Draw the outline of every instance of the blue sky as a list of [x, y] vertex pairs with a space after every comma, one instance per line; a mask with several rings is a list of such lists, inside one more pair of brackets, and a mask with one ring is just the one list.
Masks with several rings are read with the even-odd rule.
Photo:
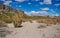
[[60, 0], [0, 0], [0, 3], [5, 3], [3, 4], [8, 5], [16, 9], [18, 9], [24, 11], [26, 14], [31, 15], [38, 15], [36, 16], [44, 15], [48, 15], [55, 16], [56, 14], [56, 16], [60, 15]]

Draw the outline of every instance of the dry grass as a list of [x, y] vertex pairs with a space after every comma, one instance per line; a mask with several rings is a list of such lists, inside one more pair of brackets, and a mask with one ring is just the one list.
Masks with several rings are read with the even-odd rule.
[[0, 22], [0, 27], [7, 27], [7, 24], [5, 22], [1, 21]]
[[55, 17], [55, 19], [51, 18], [50, 19], [46, 18], [48, 19], [41, 19], [37, 20], [38, 23], [42, 23], [51, 24], [55, 24], [60, 23], [60, 19], [56, 19]]
[[28, 16], [21, 12], [17, 13], [8, 13], [4, 11], [3, 12], [2, 10], [3, 14], [0, 14], [0, 20], [5, 21], [3, 22], [9, 23], [13, 22], [15, 26], [16, 27], [20, 26], [22, 23], [23, 22], [30, 21], [32, 24], [32, 20], [37, 20], [38, 23], [42, 23], [51, 24], [55, 24], [59, 23], [60, 25], [60, 18], [52, 18], [44, 16]]

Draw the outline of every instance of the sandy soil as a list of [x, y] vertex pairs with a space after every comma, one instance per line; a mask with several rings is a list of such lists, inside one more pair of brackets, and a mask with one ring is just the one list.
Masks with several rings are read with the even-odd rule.
[[[33, 21], [33, 23], [27, 22], [22, 23], [23, 27], [21, 28], [15, 28], [12, 26], [13, 27], [9, 27], [9, 31], [10, 30], [13, 32], [10, 34], [8, 34], [6, 38], [60, 38], [60, 24], [52, 25], [46, 26], [46, 24], [42, 23], [38, 24], [37, 22]], [[37, 28], [41, 25], [44, 25], [46, 27], [42, 28]]]

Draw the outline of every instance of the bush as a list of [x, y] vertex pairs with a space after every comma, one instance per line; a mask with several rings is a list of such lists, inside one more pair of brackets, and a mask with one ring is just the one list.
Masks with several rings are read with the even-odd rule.
[[11, 18], [6, 15], [2, 14], [0, 16], [0, 20], [1, 20], [7, 23], [11, 23], [12, 22]]
[[7, 24], [5, 22], [1, 21], [0, 22], [0, 27], [7, 27]]

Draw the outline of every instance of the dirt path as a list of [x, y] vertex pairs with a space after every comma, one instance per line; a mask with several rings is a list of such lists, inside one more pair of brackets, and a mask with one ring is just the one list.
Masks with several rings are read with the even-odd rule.
[[[7, 35], [7, 38], [60, 38], [60, 25], [54, 25], [48, 26], [45, 28], [38, 28], [39, 24], [38, 23], [34, 21], [33, 23], [27, 22], [26, 22], [22, 24], [24, 26], [21, 28], [8, 28], [13, 31], [10, 35]], [[44, 24], [43, 23], [43, 25], [44, 25]]]

